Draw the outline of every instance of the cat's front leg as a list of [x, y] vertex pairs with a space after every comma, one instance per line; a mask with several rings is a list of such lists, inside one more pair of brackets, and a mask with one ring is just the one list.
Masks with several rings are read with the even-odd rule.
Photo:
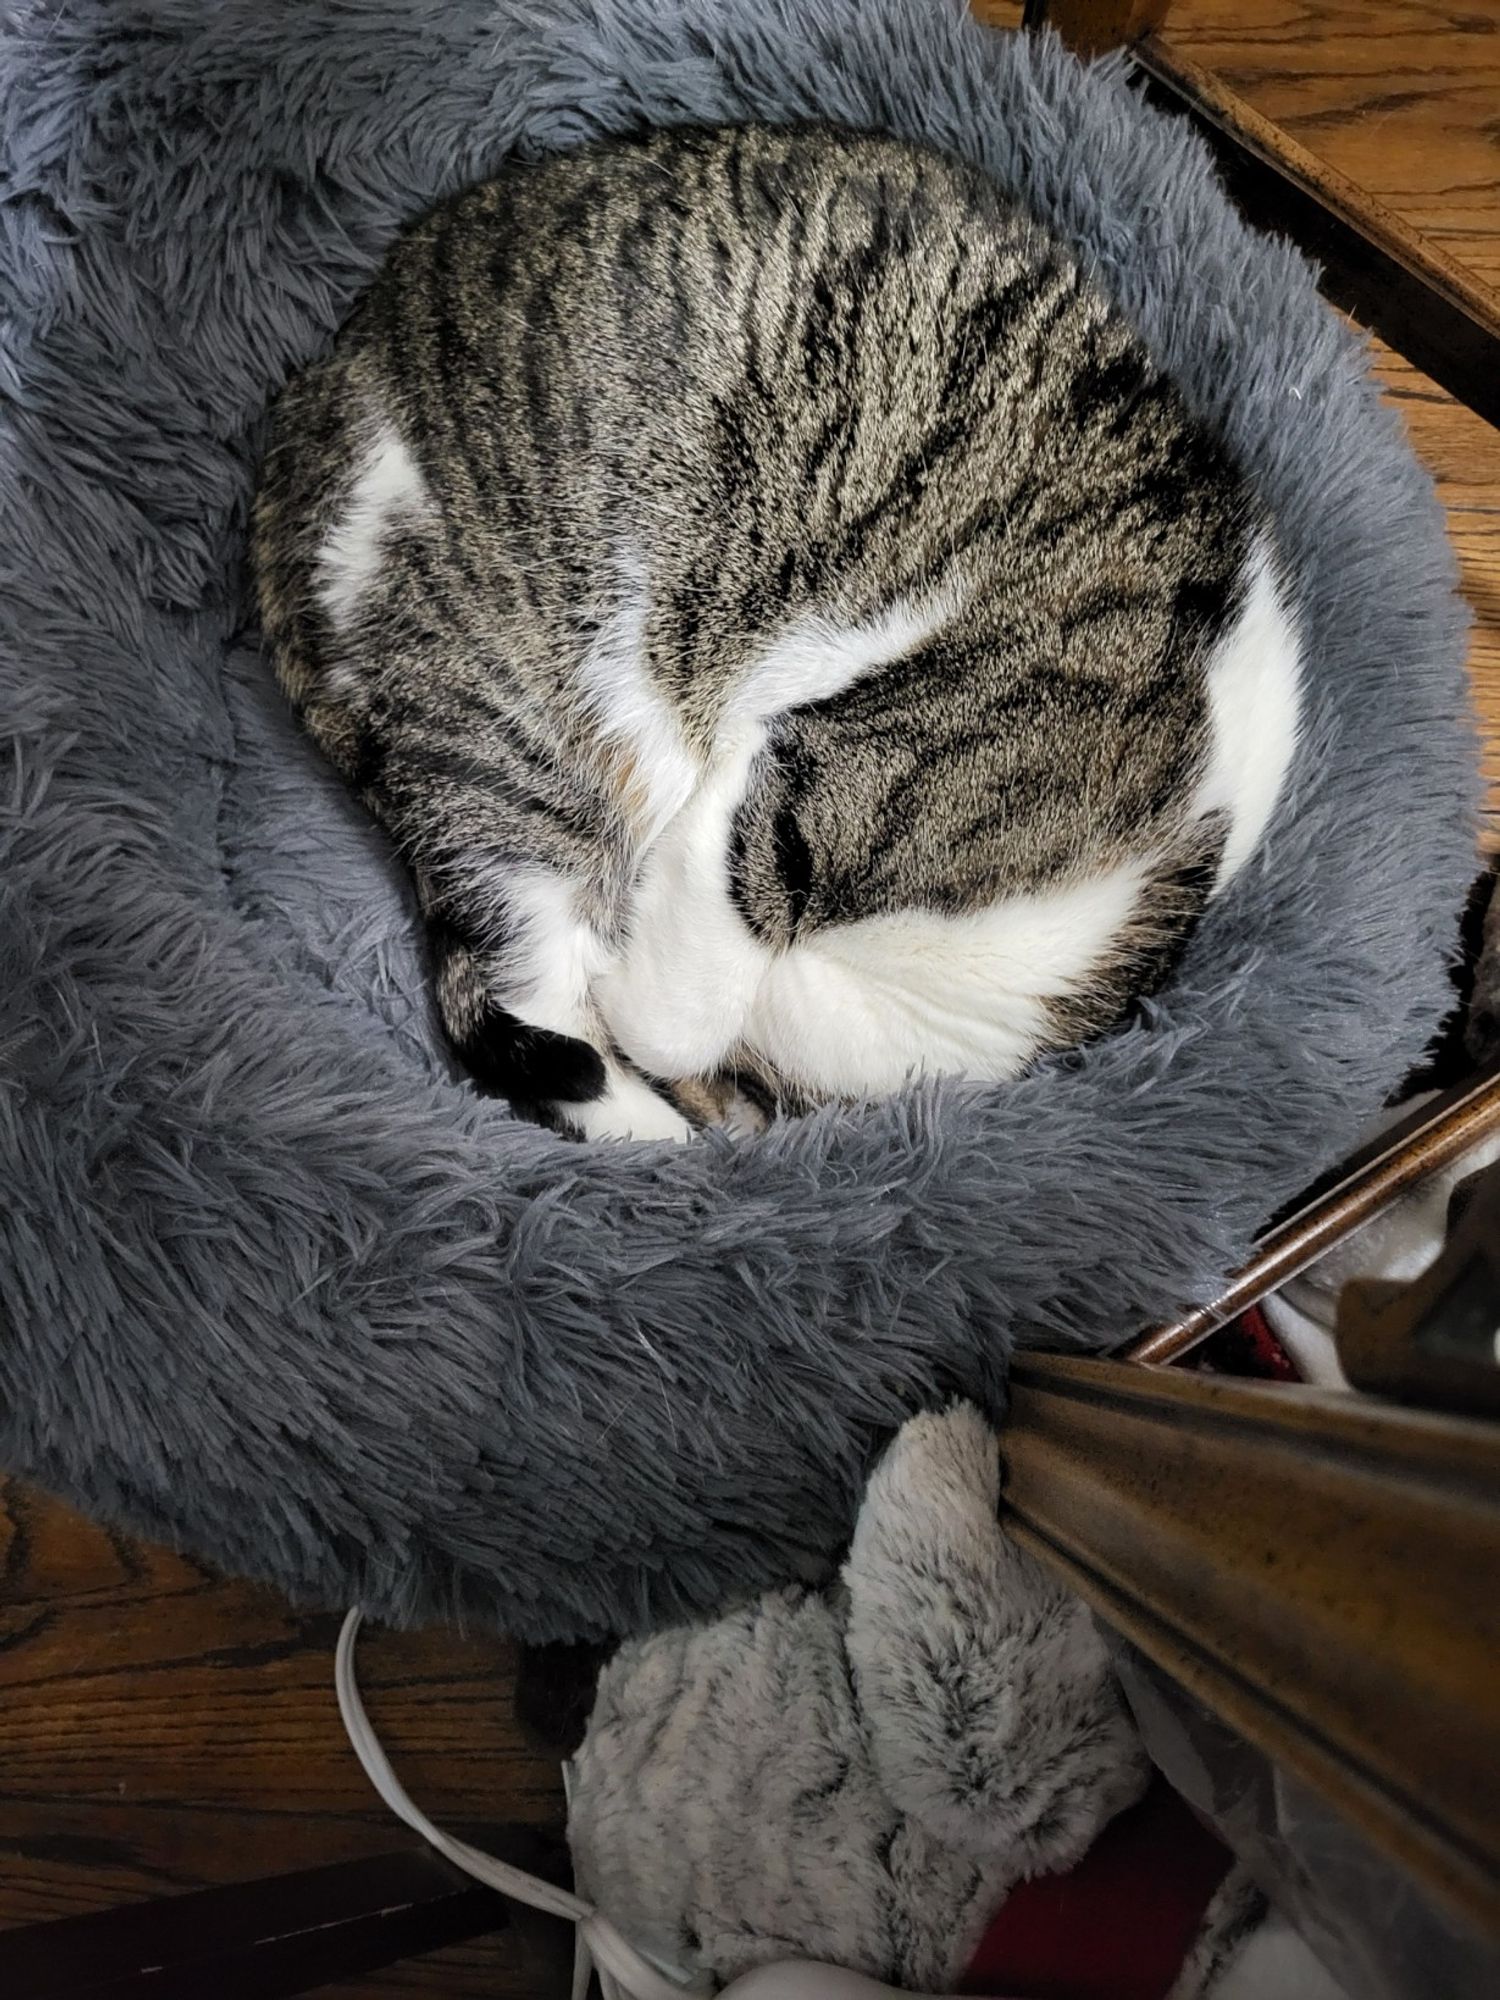
[[459, 1060], [483, 1088], [585, 1139], [687, 1140], [695, 1129], [684, 1114], [616, 1056], [591, 1001], [592, 985], [609, 958], [609, 947], [584, 914], [581, 896], [565, 876], [544, 865], [490, 861], [466, 865], [458, 894], [450, 886], [424, 894], [434, 955], [439, 1013]]

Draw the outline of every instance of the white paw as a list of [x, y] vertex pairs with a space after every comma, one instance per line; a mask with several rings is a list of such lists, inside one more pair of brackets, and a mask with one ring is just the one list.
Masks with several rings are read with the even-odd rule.
[[563, 1107], [564, 1116], [589, 1140], [617, 1139], [684, 1142], [695, 1136], [691, 1125], [676, 1109], [637, 1076], [610, 1065], [605, 1094], [587, 1103]]

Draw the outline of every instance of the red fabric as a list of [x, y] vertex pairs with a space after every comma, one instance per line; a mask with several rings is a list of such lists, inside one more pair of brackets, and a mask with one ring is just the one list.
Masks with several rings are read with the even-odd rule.
[[1296, 1381], [1300, 1379], [1299, 1373], [1259, 1305], [1250, 1307], [1240, 1318], [1246, 1339], [1265, 1377], [1269, 1379]]
[[1210, 1901], [1231, 1863], [1228, 1851], [1159, 1776], [1139, 1802], [1107, 1825], [1083, 1859], [1066, 1875], [1038, 1877], [1015, 1888], [987, 1930], [961, 1986], [964, 1993], [1026, 1996], [1026, 2000], [1164, 2000], [1196, 1939]]
[[1252, 1306], [1186, 1357], [1186, 1365], [1199, 1371], [1275, 1381], [1299, 1381], [1301, 1376], [1259, 1306]]

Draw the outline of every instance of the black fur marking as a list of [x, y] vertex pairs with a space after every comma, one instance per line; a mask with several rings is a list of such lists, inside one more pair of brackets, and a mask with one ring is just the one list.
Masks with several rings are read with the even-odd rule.
[[1066, 647], [1082, 628], [1117, 616], [1131, 609], [1138, 600], [1138, 593], [1131, 593], [1111, 584], [1101, 584], [1080, 593], [1059, 619], [1058, 634], [1060, 643]]
[[730, 1080], [738, 1093], [769, 1122], [777, 1116], [781, 1108], [776, 1089], [763, 1077], [751, 1070], [737, 1067], [731, 1072]]
[[466, 1034], [452, 1037], [455, 1052], [482, 1091], [511, 1101], [581, 1103], [597, 1100], [606, 1090], [606, 1068], [598, 1050], [578, 1039], [526, 1024], [495, 1003], [486, 1000], [480, 1022]]
[[388, 740], [377, 727], [368, 724], [359, 730], [356, 736], [353, 756], [348, 771], [348, 781], [357, 793], [363, 795], [373, 792], [379, 787], [386, 765], [389, 748]]
[[773, 840], [777, 873], [787, 896], [790, 931], [795, 935], [806, 913], [813, 883], [813, 861], [811, 851], [799, 825], [795, 799], [789, 795], [779, 806], [773, 829]]
[[1146, 384], [1147, 367], [1143, 356], [1128, 351], [1099, 366], [1080, 370], [1071, 384], [1069, 398], [1072, 415], [1081, 429], [1103, 414], [1117, 418], [1126, 410], [1133, 408]]
[[[481, 1094], [504, 1098], [526, 1116], [537, 1116], [546, 1105], [590, 1102], [604, 1094], [607, 1078], [603, 1058], [595, 1048], [580, 1039], [522, 1022], [488, 996], [480, 998], [477, 1014], [461, 1025], [443, 1013], [443, 1024], [451, 1046]], [[448, 961], [472, 954], [474, 937], [462, 914], [446, 896], [424, 897], [427, 940], [432, 962], [439, 973]]]
[[1040, 270], [1021, 271], [997, 290], [989, 292], [966, 311], [954, 329], [953, 344], [940, 404], [946, 404], [972, 388], [991, 361], [995, 349], [1020, 318], [1039, 298], [1045, 274]]
[[747, 413], [730, 399], [716, 395], [710, 401], [715, 424], [716, 461], [729, 491], [739, 490], [742, 486], [752, 490], [759, 467], [755, 442], [747, 425]]
[[1202, 574], [1184, 578], [1178, 585], [1173, 604], [1173, 618], [1179, 632], [1198, 638], [1210, 638], [1222, 631], [1229, 617], [1233, 592], [1231, 579], [1219, 574]]
[[[402, 570], [409, 573], [419, 595], [415, 601], [437, 618], [442, 627], [450, 632], [463, 629], [465, 620], [464, 606], [446, 573], [432, 561], [429, 551], [419, 535], [408, 532], [400, 534], [399, 553]], [[414, 612], [416, 604], [407, 604], [408, 613]]]
[[732, 900], [745, 922], [750, 923], [750, 905], [745, 877], [748, 848], [746, 811], [743, 806], [735, 814], [731, 826], [728, 847], [728, 873]]
[[[1147, 411], [1172, 405], [1176, 391], [1169, 378], [1161, 374], [1152, 374], [1147, 377], [1129, 399], [1123, 402], [1109, 419], [1105, 429], [1112, 438], [1122, 437], [1130, 426], [1140, 424]], [[1198, 468], [1198, 476], [1208, 479], [1213, 476], [1213, 468], [1206, 466]]]

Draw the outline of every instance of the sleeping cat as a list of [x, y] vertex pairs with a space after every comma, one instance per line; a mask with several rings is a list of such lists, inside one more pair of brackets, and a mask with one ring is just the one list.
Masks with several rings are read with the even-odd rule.
[[826, 128], [670, 130], [513, 169], [441, 206], [402, 236], [333, 347], [280, 397], [254, 521], [261, 608], [278, 675], [305, 725], [393, 837], [416, 877], [446, 1033], [480, 1087], [582, 1136], [682, 1137], [724, 1101], [720, 1078], [779, 1109], [887, 1091], [923, 1071], [998, 1080], [1110, 1026], [1169, 970], [1197, 917], [1258, 846], [1298, 732], [1298, 634], [1265, 515], [1240, 474], [1069, 255], [974, 171], [910, 144]]

